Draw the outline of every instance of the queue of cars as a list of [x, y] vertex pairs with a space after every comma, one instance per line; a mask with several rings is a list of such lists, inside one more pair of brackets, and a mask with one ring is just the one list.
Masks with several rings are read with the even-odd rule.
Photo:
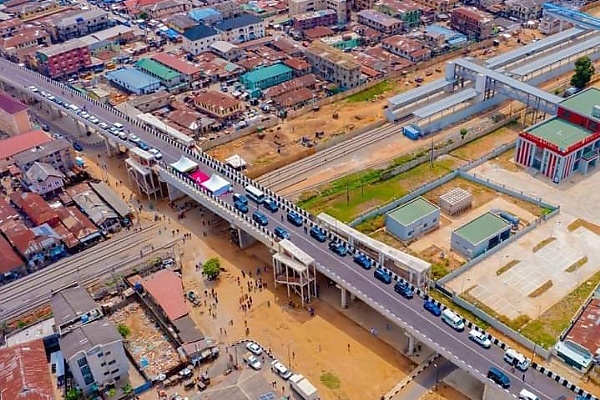
[[[111, 125], [101, 121], [95, 116], [91, 114], [85, 109], [81, 109], [74, 104], [71, 104], [51, 94], [44, 91], [40, 91], [36, 86], [29, 86], [28, 88], [32, 93], [37, 93], [58, 105], [86, 120], [95, 125], [100, 129], [110, 133], [114, 136], [124, 141], [128, 141], [135, 145], [139, 148], [150, 153], [157, 160], [163, 159], [160, 151], [151, 147], [134, 134], [128, 134], [126, 133], [122, 124], [117, 122]], [[79, 151], [83, 150], [80, 144], [78, 149], [74, 144], [74, 148]]]
[[[433, 299], [427, 299], [423, 304], [423, 308], [434, 316], [441, 318], [443, 322], [456, 331], [461, 332], [465, 330], [465, 320], [448, 308], [443, 309]], [[513, 367], [522, 371], [526, 371], [529, 365], [529, 360], [519, 353], [509, 348], [504, 355], [503, 359]], [[278, 212], [279, 206], [274, 199], [262, 198], [257, 188], [248, 191], [248, 195], [258, 206], [263, 205], [265, 209], [273, 213]], [[468, 335], [468, 339], [485, 349], [491, 349], [492, 342], [489, 335], [476, 329], [472, 329]], [[502, 387], [507, 389], [510, 385], [510, 379], [497, 366], [492, 366], [487, 373], [488, 378]], [[393, 291], [408, 300], [413, 299], [415, 295], [413, 287], [402, 278], [395, 280]], [[327, 232], [314, 224], [309, 230], [305, 225], [304, 231], [314, 240], [320, 243], [326, 242], [328, 238]], [[343, 241], [334, 239], [328, 243], [329, 250], [340, 257], [344, 257], [351, 251]], [[387, 285], [394, 281], [394, 277], [391, 271], [382, 267], [376, 267], [373, 273], [374, 278]], [[353, 262], [366, 270], [370, 270], [373, 265], [372, 259], [363, 253], [357, 252], [353, 254]], [[262, 349], [254, 343], [248, 343], [247, 348], [250, 353], [247, 362], [253, 369], [258, 365], [256, 360], [251, 358], [262, 354]], [[235, 208], [244, 213], [248, 213], [248, 197], [237, 193], [233, 197]], [[304, 220], [297, 212], [289, 211], [285, 218], [289, 223], [296, 227], [304, 227]], [[266, 215], [257, 209], [252, 215], [252, 219], [261, 226], [268, 226], [269, 220]], [[289, 239], [291, 235], [285, 228], [277, 226], [274, 230], [275, 235], [281, 239]], [[521, 393], [519, 397], [524, 400], [539, 400], [533, 393]], [[279, 364], [277, 367], [273, 366], [274, 371], [280, 369]], [[284, 220], [283, 214], [280, 220]], [[280, 362], [274, 361], [274, 365]]]

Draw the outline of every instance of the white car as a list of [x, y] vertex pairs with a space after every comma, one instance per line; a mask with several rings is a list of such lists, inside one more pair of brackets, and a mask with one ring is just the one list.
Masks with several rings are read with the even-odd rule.
[[262, 368], [262, 364], [261, 363], [256, 356], [252, 355], [249, 355], [245, 360], [250, 367], [256, 370], [260, 370]]
[[52, 101], [55, 100], [55, 96], [54, 96], [50, 94], [48, 94], [47, 97], [47, 99]]
[[80, 113], [79, 111], [79, 116], [81, 116], [83, 118], [87, 119], [90, 115], [85, 111], [81, 111]]
[[33, 86], [29, 86], [28, 89], [33, 92], [35, 93], [39, 92], [38, 91], [37, 87], [36, 87], [32, 85]]
[[149, 154], [150, 153], [153, 155], [156, 160], [160, 160], [163, 157], [161, 152], [156, 149], [153, 148], [149, 150]]
[[275, 360], [271, 362], [271, 367], [274, 373], [278, 374], [281, 378], [285, 380], [289, 379], [292, 375], [291, 371], [288, 370], [282, 363], [277, 360]]
[[130, 134], [128, 137], [128, 140], [134, 143], [138, 143], [142, 140], [134, 134]]
[[469, 332], [469, 339], [473, 341], [482, 347], [487, 349], [491, 347], [491, 341], [488, 336], [488, 335], [483, 332], [478, 331], [474, 329]]
[[109, 125], [103, 122], [100, 122], [98, 125], [100, 128], [105, 130], [109, 128]]
[[263, 352], [263, 348], [262, 350], [261, 346], [254, 342], [250, 342], [246, 344], [246, 349], [255, 355], [260, 356]]
[[99, 123], [99, 119], [96, 117], [91, 115], [91, 116], [88, 117], [88, 120], [94, 124], [98, 124]]

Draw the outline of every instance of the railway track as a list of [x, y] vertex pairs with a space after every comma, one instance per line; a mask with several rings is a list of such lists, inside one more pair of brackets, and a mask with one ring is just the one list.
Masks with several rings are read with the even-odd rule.
[[387, 123], [378, 128], [364, 133], [314, 154], [299, 161], [266, 174], [256, 180], [263, 185], [275, 191], [279, 191], [299, 183], [298, 178], [313, 170], [317, 169], [332, 161], [348, 155], [357, 149], [375, 144], [401, 133], [403, 126], [413, 122], [415, 118], [408, 118], [402, 123]]
[[[9, 320], [40, 307], [49, 300], [49, 295], [52, 291], [76, 281], [87, 284], [113, 270], [121, 269], [131, 263], [140, 260], [140, 256], [136, 254], [132, 255], [124, 255], [120, 258], [112, 257], [126, 250], [131, 249], [135, 242], [136, 247], [147, 245], [154, 239], [154, 231], [159, 225], [153, 225], [142, 230], [141, 235], [145, 233], [147, 237], [139, 237], [125, 236], [114, 241], [111, 246], [97, 247], [68, 260], [61, 265], [49, 267], [26, 277], [3, 287], [0, 303], [0, 320]], [[178, 240], [173, 240], [167, 245], [161, 246], [145, 256], [153, 254], [170, 246]], [[45, 292], [37, 295], [29, 293], [43, 287]], [[98, 260], [90, 264], [89, 260]], [[15, 305], [11, 303], [19, 302]]]

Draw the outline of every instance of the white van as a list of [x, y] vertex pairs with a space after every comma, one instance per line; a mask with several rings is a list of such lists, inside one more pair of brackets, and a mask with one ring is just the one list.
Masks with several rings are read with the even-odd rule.
[[520, 353], [514, 350], [509, 348], [505, 353], [503, 358], [506, 362], [524, 372], [528, 369], [529, 365], [529, 360], [524, 356]]
[[465, 325], [461, 317], [453, 312], [449, 309], [445, 309], [442, 313], [441, 318], [443, 321], [457, 331], [461, 331], [465, 329]]
[[531, 392], [525, 389], [522, 389], [519, 394], [519, 400], [540, 400], [540, 398], [538, 396]]

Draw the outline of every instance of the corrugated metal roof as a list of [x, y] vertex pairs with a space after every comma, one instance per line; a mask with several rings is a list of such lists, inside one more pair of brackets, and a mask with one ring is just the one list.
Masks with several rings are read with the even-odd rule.
[[168, 81], [176, 78], [181, 75], [176, 71], [158, 62], [148, 58], [142, 58], [136, 62], [135, 66], [143, 71], [146, 71], [151, 74], [157, 76], [160, 80]]
[[173, 270], [164, 269], [153, 274], [141, 283], [144, 289], [151, 295], [154, 300], [161, 308], [167, 317], [172, 322], [188, 314], [188, 309], [183, 297], [183, 284], [181, 279]]
[[457, 105], [461, 103], [472, 99], [477, 96], [477, 92], [472, 88], [468, 88], [458, 93], [438, 101], [430, 104], [422, 108], [415, 111], [414, 114], [417, 118], [426, 118], [433, 115]]

